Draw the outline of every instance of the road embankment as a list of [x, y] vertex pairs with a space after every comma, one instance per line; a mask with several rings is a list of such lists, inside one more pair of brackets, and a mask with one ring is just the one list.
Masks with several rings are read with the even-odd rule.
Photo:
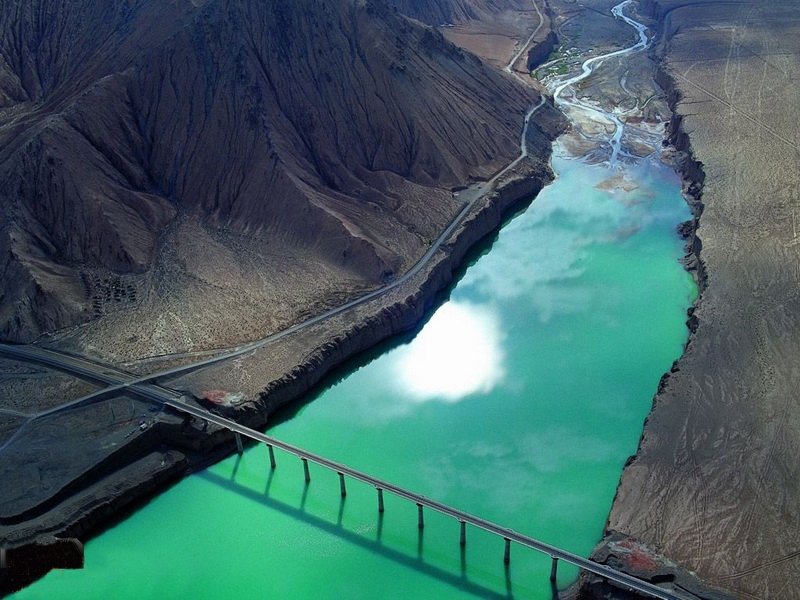
[[439, 293], [447, 288], [471, 248], [497, 230], [508, 213], [529, 203], [553, 177], [548, 165], [540, 157], [530, 161], [523, 161], [499, 183], [498, 188], [480, 201], [425, 269], [398, 293], [390, 294], [391, 303], [376, 301], [366, 316], [312, 350], [304, 362], [266, 386], [260, 398], [266, 414], [271, 414], [281, 407], [304, 395], [334, 368], [350, 358], [393, 336], [410, 330], [417, 326], [435, 303]]

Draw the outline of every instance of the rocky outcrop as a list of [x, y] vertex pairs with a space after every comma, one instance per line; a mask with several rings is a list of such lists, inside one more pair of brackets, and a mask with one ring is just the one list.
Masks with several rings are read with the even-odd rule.
[[[595, 561], [636, 577], [641, 580], [661, 587], [684, 600], [733, 600], [730, 596], [714, 590], [705, 585], [695, 574], [665, 557], [652, 548], [639, 541], [615, 533], [607, 536], [603, 544], [591, 557]], [[582, 572], [580, 583], [582, 600], [636, 600], [643, 597], [609, 580], [587, 572]]]
[[537, 67], [545, 62], [554, 50], [558, 42], [558, 36], [552, 26], [554, 19], [554, 14], [552, 8], [546, 3], [544, 3], [543, 11], [545, 18], [549, 21], [549, 26], [543, 30], [545, 37], [538, 42], [532, 45], [528, 51], [527, 58], [527, 70], [532, 73]]
[[[683, 195], [692, 212], [692, 219], [681, 226], [679, 232], [683, 238], [687, 240], [684, 262], [688, 271], [692, 274], [701, 295], [707, 284], [707, 275], [701, 256], [702, 242], [698, 232], [700, 217], [703, 211], [702, 195], [705, 176], [702, 164], [694, 157], [689, 136], [683, 126], [684, 120], [682, 115], [678, 113], [677, 106], [681, 99], [681, 94], [669, 72], [655, 53], [653, 57], [656, 64], [655, 80], [666, 93], [668, 104], [673, 113], [666, 130], [667, 139], [670, 149], [674, 151], [672, 158], [675, 167], [683, 179]], [[693, 315], [694, 307], [690, 309], [690, 322], [694, 321]], [[690, 325], [690, 331], [694, 333], [694, 326]], [[657, 6], [652, 9], [658, 11]]]
[[540, 43], [532, 45], [527, 54], [527, 67], [528, 71], [533, 71], [540, 65], [544, 63], [553, 51], [558, 43], [558, 38], [555, 32], [550, 30], [545, 37]]
[[8, 551], [0, 550], [4, 554], [1, 558], [0, 568], [5, 571], [0, 579], [0, 597], [18, 591], [54, 568], [65, 569], [79, 569], [84, 567], [84, 557], [83, 544], [75, 538], [64, 539], [54, 538], [40, 543], [31, 544]]

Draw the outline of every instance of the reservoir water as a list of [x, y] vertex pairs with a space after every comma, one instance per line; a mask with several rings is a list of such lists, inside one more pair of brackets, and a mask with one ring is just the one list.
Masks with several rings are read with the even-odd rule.
[[[482, 255], [476, 258], [418, 333], [351, 364], [301, 407], [284, 416], [269, 429], [270, 435], [586, 557], [601, 536], [624, 461], [634, 452], [660, 378], [680, 354], [687, 336], [686, 313], [696, 289], [679, 262], [683, 249], [675, 227], [690, 217], [677, 176], [654, 157], [593, 165], [556, 153], [553, 164], [559, 178], [540, 194], [528, 210], [512, 219]], [[417, 506], [387, 495], [385, 513], [378, 514], [375, 489], [351, 481], [342, 500], [336, 474], [311, 467], [311, 484], [305, 485], [300, 460], [277, 452], [278, 468], [271, 472], [266, 448], [258, 446], [189, 477], [86, 545], [83, 571], [55, 571], [14, 598], [142, 599], [369, 598], [427, 599], [512, 597], [550, 600], [549, 557], [512, 545], [510, 565], [503, 565], [503, 540], [468, 528], [466, 547], [460, 547], [458, 522], [427, 512], [424, 530], [417, 529]], [[557, 585], [567, 586], [578, 573], [562, 564]]]
[[[489, 250], [475, 261], [417, 335], [346, 374], [268, 432], [277, 437], [581, 555], [588, 555], [600, 536], [624, 461], [634, 451], [660, 377], [680, 354], [686, 338], [685, 316], [694, 294], [693, 282], [678, 262], [683, 249], [674, 227], [689, 216], [675, 173], [652, 158], [624, 168], [630, 185], [615, 186], [616, 168], [555, 157], [558, 180], [543, 191], [527, 211], [507, 224]], [[255, 448], [186, 479], [87, 545], [84, 571], [57, 571], [16, 596], [20, 598], [442, 598], [485, 597], [550, 598], [549, 558], [513, 546], [510, 567], [504, 568], [502, 540], [471, 529], [462, 554], [457, 522], [430, 514], [420, 535], [414, 505], [387, 495], [385, 515], [379, 519], [374, 490], [351, 481], [345, 501], [340, 501], [337, 475], [312, 468], [312, 483], [305, 487], [300, 460], [278, 453], [278, 468], [271, 473], [265, 448]], [[562, 565], [558, 584], [567, 585], [576, 573]]]

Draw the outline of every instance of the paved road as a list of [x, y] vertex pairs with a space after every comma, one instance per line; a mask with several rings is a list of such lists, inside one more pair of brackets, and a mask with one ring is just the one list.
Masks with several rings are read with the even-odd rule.
[[[487, 182], [475, 184], [462, 191], [459, 196], [465, 205], [414, 266], [401, 276], [380, 288], [323, 313], [262, 339], [190, 364], [159, 371], [143, 376], [135, 376], [116, 370], [105, 368], [85, 360], [50, 351], [47, 364], [56, 368], [101, 381], [112, 370], [116, 379], [109, 380], [107, 388], [76, 400], [62, 407], [67, 408], [118, 392], [132, 389], [138, 393], [142, 393], [142, 385], [164, 377], [174, 376], [246, 354], [339, 314], [366, 303], [403, 285], [425, 268], [431, 259], [441, 248], [479, 200], [491, 192], [496, 181], [519, 164], [528, 154], [525, 142], [531, 118], [546, 102], [544, 95], [526, 114], [520, 140], [520, 155]], [[38, 352], [35, 357], [23, 350], [26, 346], [0, 344], [0, 352], [26, 360], [42, 361], [44, 353]], [[94, 365], [96, 370], [87, 369], [87, 365]], [[61, 355], [64, 360], [52, 359]], [[58, 408], [47, 411], [54, 412]]]
[[[287, 443], [185, 402], [178, 392], [147, 384], [130, 374], [77, 357], [62, 354], [41, 348], [0, 344], [0, 354], [13, 358], [48, 365], [110, 386], [92, 397], [107, 394], [109, 390], [125, 389], [129, 392], [210, 422], [259, 442], [264, 443], [326, 468], [456, 519], [461, 523], [468, 523], [505, 539], [547, 554], [554, 559], [562, 560], [644, 594], [665, 600], [681, 600], [680, 596], [611, 568], [594, 562], [556, 547], [426, 497]], [[30, 416], [26, 423], [36, 418], [85, 403], [89, 397], [84, 397], [68, 404]], [[25, 427], [21, 427], [15, 435], [2, 446], [0, 450], [9, 444]]]
[[97, 391], [53, 408], [35, 413], [24, 413], [5, 409], [0, 412], [9, 413], [24, 419], [12, 436], [0, 445], [0, 452], [20, 437], [30, 423], [36, 419], [110, 398], [121, 393], [128, 393], [148, 401], [153, 401], [164, 404], [166, 400], [181, 398], [180, 393], [151, 383], [137, 383], [135, 375], [87, 359], [33, 346], [5, 344], [0, 342], [0, 355], [17, 360], [41, 364], [105, 386]]
[[169, 397], [179, 397], [180, 394], [162, 387], [139, 382], [133, 374], [83, 358], [34, 346], [5, 344], [0, 342], [0, 355], [22, 361], [31, 362], [51, 367], [83, 379], [89, 380], [107, 386], [90, 394], [53, 408], [35, 413], [18, 413], [31, 419], [41, 417], [89, 403], [100, 398], [107, 398], [114, 393], [127, 390], [146, 399], [162, 402]]
[[536, 2], [533, 0], [531, 2], [535, 9], [539, 18], [539, 24], [520, 49], [513, 57], [508, 64], [504, 67], [504, 71], [511, 73], [512, 67], [532, 42], [541, 29], [544, 23], [544, 17], [539, 7]]
[[382, 287], [337, 307], [260, 340], [220, 353], [199, 361], [142, 376], [138, 376], [82, 358], [38, 347], [0, 343], [0, 354], [20, 360], [43, 364], [68, 373], [103, 384], [104, 388], [52, 409], [29, 415], [16, 432], [0, 446], [0, 452], [18, 438], [29, 423], [34, 419], [108, 398], [116, 394], [128, 393], [161, 403], [180, 396], [177, 392], [151, 383], [158, 379], [177, 375], [241, 356], [370, 301], [402, 285], [418, 274], [429, 262], [473, 208], [477, 202], [493, 190], [494, 184], [528, 155], [525, 142], [531, 117], [545, 104], [545, 97], [541, 96], [539, 102], [530, 109], [524, 119], [524, 124], [520, 139], [520, 155], [487, 182], [475, 184], [462, 191], [460, 197], [464, 206], [415, 265], [400, 277]]

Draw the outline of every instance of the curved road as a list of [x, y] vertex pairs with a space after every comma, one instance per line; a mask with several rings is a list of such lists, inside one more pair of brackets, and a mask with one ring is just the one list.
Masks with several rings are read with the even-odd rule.
[[[124, 389], [160, 378], [171, 376], [237, 357], [257, 349], [365, 303], [402, 285], [421, 271], [459, 225], [478, 201], [491, 191], [497, 180], [515, 167], [528, 156], [526, 140], [530, 119], [545, 103], [545, 97], [541, 96], [540, 101], [529, 110], [524, 119], [524, 123], [520, 139], [520, 155], [485, 183], [471, 186], [460, 193], [460, 198], [467, 201], [461, 210], [415, 265], [400, 277], [384, 286], [346, 303], [260, 340], [233, 348], [200, 352], [195, 355], [209, 354], [214, 353], [211, 357], [186, 365], [160, 371], [144, 376], [136, 377], [122, 371], [114, 370], [117, 380], [109, 383], [110, 387], [64, 405], [59, 408], [67, 408], [86, 401], [98, 395]], [[531, 0], [539, 18], [539, 24], [521, 48], [504, 69], [510, 73], [511, 67], [527, 48], [544, 25], [544, 18], [536, 2]], [[47, 351], [53, 355], [59, 355], [64, 357], [63, 365], [59, 366], [56, 361], [46, 360], [45, 364], [70, 372], [70, 365], [79, 360], [83, 368], [90, 364], [99, 365], [86, 360], [53, 351]], [[24, 351], [16, 350], [25, 347], [0, 343], [0, 353], [30, 361], [30, 355], [26, 356]], [[100, 371], [96, 371], [89, 377], [96, 379]], [[51, 409], [48, 414], [59, 409]], [[170, 355], [174, 358], [179, 355]]]
[[512, 67], [533, 41], [535, 37], [541, 29], [544, 23], [544, 17], [537, 3], [533, 0], [531, 0], [539, 18], [539, 24], [520, 49], [513, 57], [508, 64], [504, 67], [504, 71], [510, 73], [512, 72]]
[[[115, 369], [111, 379], [103, 379], [110, 371], [90, 361], [48, 350], [49, 358], [44, 359], [44, 363], [59, 369], [110, 384], [107, 388], [46, 412], [48, 414], [117, 391], [123, 391], [165, 377], [172, 376], [238, 357], [370, 301], [404, 284], [426, 267], [430, 260], [448, 239], [479, 200], [491, 192], [496, 181], [520, 163], [528, 154], [525, 141], [531, 117], [545, 104], [545, 97], [541, 96], [540, 101], [529, 110], [525, 117], [520, 144], [520, 155], [500, 171], [489, 182], [474, 185], [461, 192], [460, 198], [468, 200], [456, 216], [431, 245], [419, 261], [400, 277], [380, 288], [260, 340], [235, 348], [228, 352], [186, 365], [176, 367], [137, 377]], [[43, 355], [40, 351], [37, 358], [33, 357], [30, 347], [0, 344], [0, 353], [24, 360], [43, 361]], [[87, 373], [86, 365], [94, 365], [94, 369]], [[76, 369], [78, 360], [82, 366]], [[53, 359], [60, 356], [62, 360]]]
[[[36, 347], [0, 344], [0, 354], [20, 360], [41, 363], [72, 374], [106, 384], [103, 389], [58, 407], [30, 415], [10, 439], [0, 446], [0, 451], [8, 446], [32, 420], [96, 400], [114, 393], [128, 391], [145, 398], [156, 401], [266, 444], [280, 448], [299, 457], [409, 500], [455, 518], [462, 523], [468, 523], [506, 539], [548, 554], [555, 560], [560, 559], [637, 591], [666, 600], [680, 600], [679, 596], [649, 583], [531, 538], [356, 470], [293, 446], [187, 403], [178, 392], [148, 383], [156, 379], [185, 372], [242, 355], [376, 298], [406, 283], [426, 266], [479, 200], [492, 191], [497, 180], [519, 164], [528, 155], [526, 139], [531, 117], [546, 103], [544, 95], [525, 115], [520, 142], [520, 155], [485, 184], [476, 184], [460, 193], [467, 201], [461, 210], [414, 266], [393, 282], [333, 309], [260, 340], [207, 359], [140, 377], [78, 357]], [[640, 43], [633, 47], [590, 59], [583, 64], [583, 74], [569, 80], [558, 87], [557, 92], [591, 74], [591, 65], [605, 58], [628, 53], [646, 45], [647, 39], [640, 28]], [[540, 18], [539, 25], [505, 69], [508, 73], [543, 25], [544, 20], [537, 4], [532, 2]], [[626, 0], [611, 11], [634, 26], [640, 25], [621, 14], [621, 9], [632, 0]]]
[[404, 284], [421, 271], [457, 228], [476, 203], [494, 189], [494, 184], [504, 175], [519, 164], [529, 154], [525, 143], [531, 117], [545, 104], [546, 98], [541, 96], [539, 102], [530, 109], [526, 115], [520, 139], [520, 155], [485, 183], [476, 184], [462, 191], [459, 198], [468, 200], [452, 221], [442, 232], [416, 264], [400, 277], [384, 286], [346, 303], [260, 340], [230, 350], [190, 364], [159, 371], [143, 376], [138, 376], [82, 358], [33, 346], [0, 343], [0, 354], [19, 360], [40, 363], [71, 374], [103, 384], [107, 387], [54, 408], [34, 414], [18, 415], [27, 417], [16, 432], [0, 446], [0, 452], [17, 439], [28, 424], [34, 419], [103, 399], [115, 394], [128, 392], [147, 399], [163, 403], [181, 397], [178, 392], [149, 383], [160, 378], [177, 375], [241, 356], [370, 301]]

